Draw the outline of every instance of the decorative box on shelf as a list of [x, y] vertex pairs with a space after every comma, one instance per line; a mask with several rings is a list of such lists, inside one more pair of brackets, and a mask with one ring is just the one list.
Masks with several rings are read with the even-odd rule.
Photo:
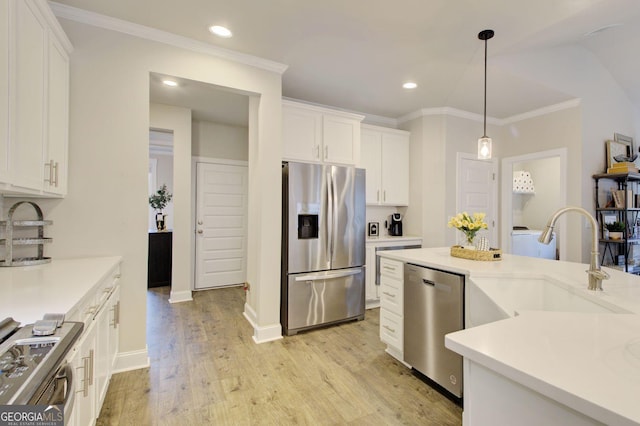
[[496, 249], [492, 248], [488, 250], [484, 250], [468, 249], [461, 246], [451, 246], [451, 250], [450, 252], [451, 256], [461, 258], [472, 260], [485, 261], [500, 261], [502, 258], [502, 252], [500, 249]]

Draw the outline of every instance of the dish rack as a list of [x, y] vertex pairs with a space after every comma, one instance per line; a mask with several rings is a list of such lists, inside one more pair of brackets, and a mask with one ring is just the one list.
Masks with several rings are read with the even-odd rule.
[[[0, 240], [0, 245], [4, 243], [5, 251], [5, 259], [0, 261], [0, 267], [37, 265], [51, 262], [51, 257], [44, 257], [44, 244], [50, 243], [53, 239], [44, 237], [44, 226], [54, 223], [49, 220], [43, 220], [43, 216], [42, 211], [38, 205], [29, 201], [22, 201], [13, 205], [10, 209], [8, 215], [8, 220], [4, 221], [0, 221], [0, 227], [4, 226], [4, 238]], [[37, 216], [37, 220], [13, 220], [13, 216], [17, 208], [23, 204], [28, 204], [32, 206], [36, 212]], [[28, 245], [37, 245], [37, 256], [33, 257], [13, 258], [13, 252], [14, 246], [26, 246]], [[33, 237], [23, 237], [13, 238], [14, 228], [22, 228], [37, 227], [37, 236]]]

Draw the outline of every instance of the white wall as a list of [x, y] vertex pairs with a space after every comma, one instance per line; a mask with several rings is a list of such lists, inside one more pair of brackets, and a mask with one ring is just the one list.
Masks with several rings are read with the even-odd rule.
[[248, 128], [204, 121], [193, 121], [192, 134], [193, 139], [192, 152], [194, 156], [226, 159], [248, 161]]
[[[138, 360], [146, 359], [147, 214], [147, 180], [149, 117], [149, 72], [155, 72], [234, 88], [259, 98], [257, 126], [253, 149], [257, 153], [252, 157], [261, 164], [256, 169], [248, 191], [258, 193], [250, 207], [249, 228], [262, 230], [249, 236], [250, 257], [248, 263], [258, 265], [250, 279], [260, 296], [247, 299], [254, 307], [255, 314], [253, 320], [256, 328], [279, 323], [280, 194], [262, 189], [280, 187], [281, 76], [276, 73], [90, 26], [61, 18], [61, 23], [75, 47], [71, 60], [69, 173], [69, 192], [64, 200], [41, 200], [47, 216], [54, 220], [52, 235], [55, 240], [48, 252], [54, 257], [69, 257], [111, 255], [123, 255], [122, 282], [122, 318], [121, 351], [139, 355]], [[190, 195], [185, 195], [182, 199], [174, 198], [175, 220], [190, 214]], [[188, 282], [191, 276], [188, 271], [178, 279]], [[181, 255], [188, 259], [191, 253], [187, 250]]]
[[192, 242], [192, 215], [191, 148], [192, 141], [191, 128], [191, 110], [186, 108], [150, 103], [149, 108], [149, 124], [151, 128], [171, 131], [173, 135], [173, 154], [170, 158], [172, 162], [173, 178], [173, 196], [172, 251], [172, 272], [170, 302], [191, 301], [191, 291], [193, 280], [192, 269], [194, 248]]

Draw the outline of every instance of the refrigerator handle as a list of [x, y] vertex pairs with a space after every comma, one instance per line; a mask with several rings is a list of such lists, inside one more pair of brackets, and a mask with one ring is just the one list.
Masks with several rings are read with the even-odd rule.
[[[337, 193], [338, 195], [337, 185], [332, 175], [331, 185], [332, 187], [332, 231], [331, 240], [332, 246], [331, 255], [331, 259], [332, 263], [335, 255], [334, 251], [337, 244], [338, 220], [339, 208], [338, 204], [338, 200]], [[333, 269], [333, 262], [332, 267]]]
[[331, 172], [331, 168], [328, 168], [326, 177], [327, 181], [327, 241], [328, 259], [331, 264], [333, 260], [333, 247], [334, 219], [334, 205], [333, 198], [334, 200], [333, 187], [333, 180]]
[[295, 277], [295, 282], [306, 281], [314, 281], [332, 279], [338, 278], [342, 278], [355, 275], [361, 273], [361, 267], [356, 269], [350, 269], [341, 271], [326, 273], [315, 274], [311, 274], [300, 276]]

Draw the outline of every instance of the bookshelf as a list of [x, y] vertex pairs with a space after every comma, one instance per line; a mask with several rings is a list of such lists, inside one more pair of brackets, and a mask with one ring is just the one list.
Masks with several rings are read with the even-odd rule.
[[[638, 189], [640, 184], [640, 173], [630, 172], [623, 173], [593, 174], [595, 185], [595, 204], [596, 218], [600, 227], [601, 265], [616, 268], [631, 273], [640, 274], [640, 263], [636, 264], [633, 254], [634, 250], [640, 250], [640, 193]], [[604, 224], [612, 221], [619, 221], [625, 224], [621, 239], [607, 239]]]

